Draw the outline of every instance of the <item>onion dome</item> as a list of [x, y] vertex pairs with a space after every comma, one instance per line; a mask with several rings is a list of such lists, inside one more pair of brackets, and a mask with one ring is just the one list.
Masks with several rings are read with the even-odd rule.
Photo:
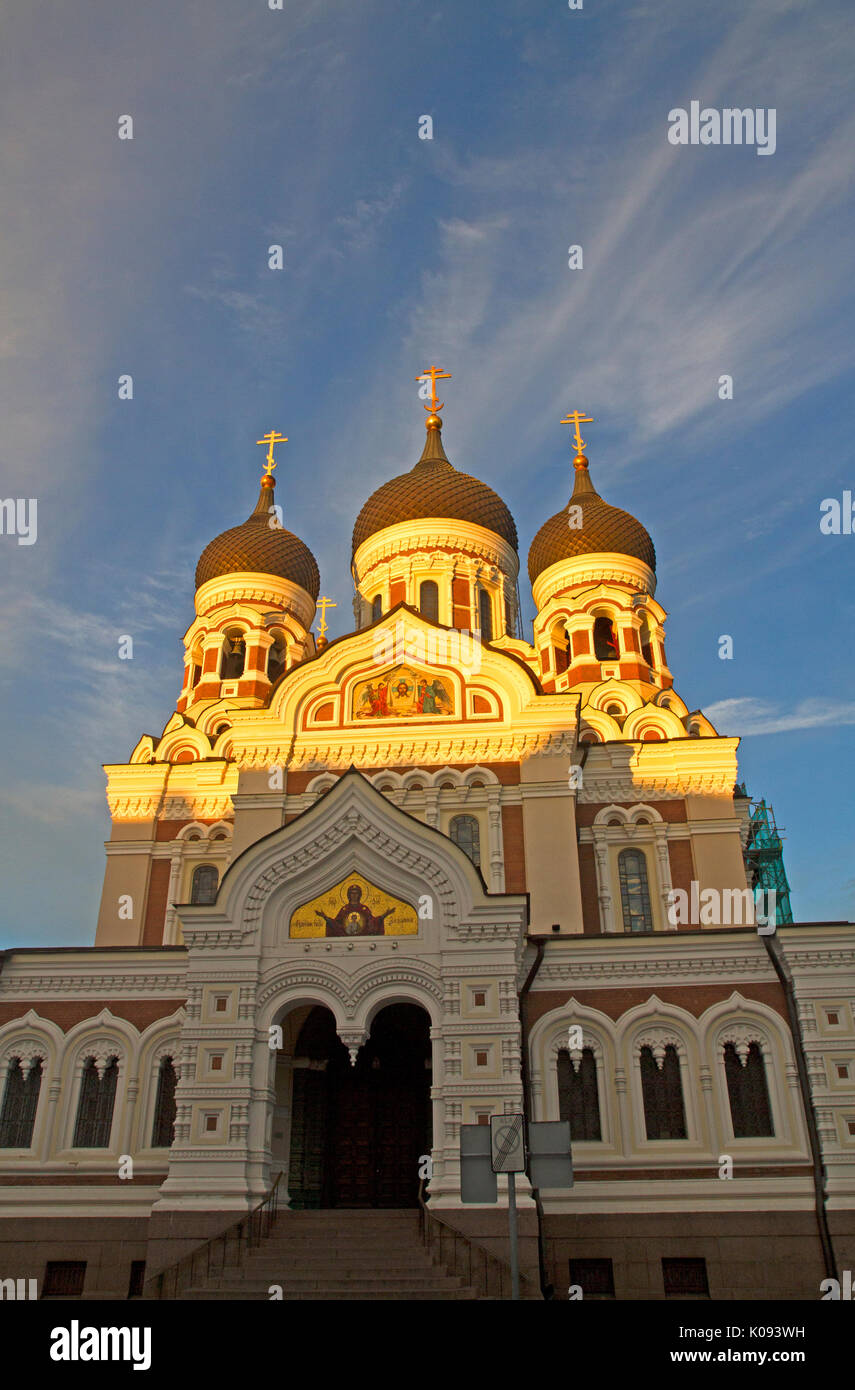
[[594, 553], [616, 553], [635, 557], [655, 572], [655, 549], [649, 534], [642, 524], [628, 512], [610, 505], [599, 496], [590, 479], [587, 459], [580, 451], [574, 459], [575, 484], [570, 504], [581, 508], [581, 526], [571, 526], [567, 508], [557, 513], [543, 524], [533, 540], [528, 557], [529, 576], [532, 583], [546, 570], [560, 561]]
[[275, 523], [275, 515], [272, 511], [275, 485], [272, 475], [261, 478], [259, 499], [253, 512], [245, 522], [222, 533], [209, 543], [198, 562], [195, 579], [197, 590], [206, 582], [222, 575], [240, 572], [260, 573], [277, 576], [296, 584], [316, 600], [319, 592], [320, 580], [317, 562], [308, 547], [292, 532]]
[[494, 490], [474, 477], [456, 470], [446, 457], [441, 438], [441, 418], [433, 411], [426, 420], [427, 436], [423, 453], [413, 468], [383, 484], [364, 504], [354, 526], [352, 548], [353, 555], [365, 541], [383, 529], [404, 522], [427, 518], [447, 518], [474, 523], [498, 535], [516, 551], [518, 542], [514, 520], [507, 506]]

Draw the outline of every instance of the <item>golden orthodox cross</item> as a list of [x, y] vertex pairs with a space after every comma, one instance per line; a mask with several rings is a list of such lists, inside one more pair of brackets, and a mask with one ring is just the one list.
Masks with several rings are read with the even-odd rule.
[[327, 607], [334, 607], [338, 605], [324, 596], [318, 602], [318, 606], [321, 610], [319, 637], [325, 636], [328, 624], [325, 616]]
[[580, 423], [593, 423], [593, 417], [588, 417], [578, 410], [574, 410], [560, 423], [564, 424], [572, 424], [575, 428], [574, 442], [580, 453], [583, 448], [585, 443], [580, 434], [579, 429]]
[[423, 407], [432, 413], [435, 413], [444, 408], [444, 403], [438, 402], [435, 389], [436, 379], [450, 379], [452, 374], [443, 371], [434, 366], [431, 366], [423, 372], [421, 376], [415, 379], [417, 381], [424, 381], [429, 377], [431, 381], [431, 404]]
[[271, 476], [273, 469], [277, 466], [274, 457], [274, 444], [281, 442], [287, 442], [287, 437], [273, 430], [272, 430], [256, 443], [260, 445], [268, 444], [268, 450], [264, 467], [264, 471], [267, 476]]

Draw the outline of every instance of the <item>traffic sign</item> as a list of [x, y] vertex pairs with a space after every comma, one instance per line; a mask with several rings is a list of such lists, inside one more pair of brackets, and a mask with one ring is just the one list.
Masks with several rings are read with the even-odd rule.
[[516, 1173], [525, 1171], [524, 1118], [522, 1114], [492, 1115], [491, 1125], [492, 1168], [494, 1172]]

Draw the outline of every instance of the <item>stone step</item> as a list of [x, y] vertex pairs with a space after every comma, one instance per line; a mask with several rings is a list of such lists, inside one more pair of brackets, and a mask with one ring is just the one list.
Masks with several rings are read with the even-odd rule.
[[309, 1292], [314, 1289], [319, 1290], [334, 1289], [345, 1286], [365, 1292], [389, 1289], [406, 1290], [458, 1289], [464, 1286], [461, 1278], [448, 1276], [385, 1277], [360, 1278], [351, 1282], [346, 1272], [341, 1271], [337, 1274], [331, 1271], [327, 1276], [308, 1277], [304, 1279], [287, 1278], [273, 1279], [250, 1277], [239, 1281], [211, 1279], [206, 1285], [212, 1289], [223, 1289], [235, 1287], [266, 1293], [271, 1284], [279, 1284], [288, 1297], [293, 1292]]
[[[478, 1293], [468, 1288], [422, 1292], [410, 1291], [364, 1292], [351, 1286], [320, 1292], [299, 1292], [282, 1297], [284, 1301], [469, 1301], [478, 1299]], [[181, 1290], [180, 1299], [198, 1301], [204, 1300], [221, 1301], [246, 1300], [276, 1302], [266, 1294], [248, 1293], [239, 1285], [232, 1289], [215, 1291], [204, 1289]]]
[[[326, 1241], [316, 1240], [303, 1245], [294, 1244], [290, 1241], [272, 1241], [264, 1246], [256, 1245], [243, 1258], [240, 1264], [246, 1264], [247, 1259], [258, 1259], [263, 1251], [266, 1258], [293, 1261], [313, 1258], [313, 1255], [322, 1254], [329, 1259], [349, 1259], [357, 1264], [363, 1259], [375, 1259], [387, 1256], [392, 1259], [404, 1259], [409, 1255], [425, 1253], [425, 1258], [429, 1258], [420, 1241], [403, 1241], [399, 1244], [382, 1244], [372, 1240], [370, 1244], [339, 1241]], [[215, 1249], [211, 1255], [211, 1264], [222, 1264]], [[229, 1266], [235, 1266], [234, 1252], [230, 1252]]]
[[[415, 1256], [397, 1259], [380, 1259], [375, 1256], [369, 1261], [354, 1261], [348, 1258], [331, 1259], [322, 1257], [304, 1261], [282, 1260], [267, 1257], [248, 1261], [240, 1269], [259, 1278], [275, 1272], [284, 1277], [307, 1277], [316, 1274], [339, 1270], [346, 1273], [348, 1278], [375, 1277], [387, 1272], [391, 1275], [430, 1274], [442, 1269], [429, 1260]], [[238, 1272], [231, 1267], [224, 1270], [215, 1267], [210, 1270], [211, 1277], [230, 1278]]]
[[271, 1301], [269, 1287], [279, 1285], [286, 1301], [327, 1300], [470, 1300], [479, 1297], [459, 1276], [449, 1274], [443, 1265], [435, 1263], [422, 1243], [417, 1210], [336, 1209], [319, 1211], [280, 1212], [267, 1235], [250, 1250], [243, 1248], [240, 1262], [218, 1269], [215, 1255], [210, 1277], [204, 1277], [201, 1265], [194, 1273], [194, 1287], [181, 1291], [181, 1298], [221, 1300], [244, 1299]]
[[368, 1224], [389, 1226], [418, 1224], [421, 1213], [412, 1209], [399, 1209], [389, 1210], [370, 1208], [358, 1209], [333, 1208], [314, 1211], [279, 1210], [273, 1219], [272, 1225], [284, 1223], [318, 1226], [343, 1222], [350, 1224]]

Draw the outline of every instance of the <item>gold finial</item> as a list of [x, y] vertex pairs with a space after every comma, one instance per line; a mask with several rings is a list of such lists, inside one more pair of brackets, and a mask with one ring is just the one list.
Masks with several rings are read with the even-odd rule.
[[433, 418], [437, 416], [437, 412], [444, 408], [444, 403], [438, 402], [435, 388], [437, 379], [450, 379], [452, 374], [443, 371], [432, 365], [414, 380], [421, 382], [431, 378], [431, 403], [423, 407], [430, 412], [430, 417], [426, 423], [430, 428]]
[[560, 422], [563, 424], [572, 424], [575, 428], [573, 439], [577, 449], [577, 455], [581, 456], [585, 442], [581, 437], [579, 430], [580, 423], [593, 423], [593, 417], [588, 417], [578, 410], [568, 413], [568, 416]]
[[268, 450], [264, 467], [264, 472], [265, 476], [269, 477], [277, 465], [274, 459], [274, 447], [276, 443], [283, 442], [288, 442], [287, 437], [272, 429], [261, 439], [257, 441], [257, 445], [261, 445], [268, 444]]
[[322, 597], [318, 602], [318, 606], [321, 610], [320, 626], [319, 631], [319, 640], [326, 646], [326, 633], [328, 625], [326, 619], [326, 611], [327, 607], [334, 607], [338, 605], [326, 597]]

